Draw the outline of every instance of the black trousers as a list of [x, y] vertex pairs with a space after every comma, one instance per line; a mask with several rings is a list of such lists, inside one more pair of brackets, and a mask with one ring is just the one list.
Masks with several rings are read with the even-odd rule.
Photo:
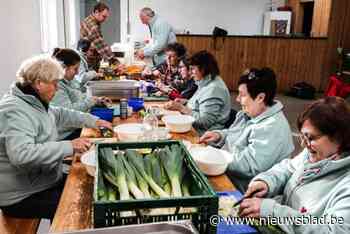
[[32, 195], [29, 197], [15, 204], [8, 206], [0, 207], [4, 214], [11, 217], [20, 218], [41, 218], [48, 219], [52, 222], [63, 190], [66, 178], [66, 175], [64, 175], [60, 182], [56, 186]]

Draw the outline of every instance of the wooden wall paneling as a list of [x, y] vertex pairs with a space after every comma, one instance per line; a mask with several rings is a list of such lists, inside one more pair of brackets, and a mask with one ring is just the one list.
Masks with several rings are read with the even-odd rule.
[[327, 39], [294, 39], [274, 38], [252, 37], [227, 37], [224, 44], [219, 46], [220, 49], [215, 51], [211, 48], [212, 44], [212, 37], [198, 36], [179, 36], [178, 40], [186, 46], [191, 53], [201, 50], [206, 49], [212, 52], [218, 60], [222, 76], [230, 90], [237, 90], [237, 83], [242, 71], [248, 68], [255, 67], [261, 68], [265, 66], [270, 67], [275, 71], [278, 78], [278, 91], [285, 91], [289, 90], [290, 86], [297, 82], [305, 81], [319, 88], [322, 65], [324, 58], [325, 47], [327, 46]]
[[304, 11], [302, 7], [301, 8], [300, 0], [288, 0], [287, 3], [292, 9], [292, 31], [290, 31], [294, 33], [298, 32], [302, 32], [302, 26], [304, 14]]
[[343, 33], [342, 37], [343, 39], [342, 43], [344, 48], [350, 49], [350, 19], [349, 21], [350, 13], [350, 1], [346, 1], [347, 6], [346, 4], [345, 8], [347, 9], [344, 18]]
[[317, 0], [319, 1], [314, 1], [314, 6], [313, 25], [311, 35], [317, 37], [322, 37], [327, 36], [328, 32], [329, 20], [332, 0]]
[[282, 87], [283, 78], [282, 71], [283, 73], [283, 68], [280, 66], [277, 65], [282, 61], [282, 53], [279, 52], [281, 52], [283, 47], [282, 42], [282, 40], [272, 40], [272, 44], [270, 44], [271, 49], [270, 50], [270, 54], [268, 62], [269, 65], [275, 72], [278, 80], [277, 81], [278, 87]]
[[231, 61], [233, 56], [234, 56], [231, 52], [230, 47], [231, 43], [225, 39], [219, 38], [220, 42], [215, 43], [217, 44], [216, 50], [213, 53], [216, 58], [218, 62], [218, 65], [220, 69], [221, 76], [230, 90], [233, 87], [232, 78], [232, 64], [229, 62]]
[[[317, 41], [311, 41], [305, 40], [303, 44], [303, 48], [302, 48], [305, 53], [305, 57], [301, 59], [300, 60], [300, 65], [302, 68], [302, 72], [298, 72], [298, 76], [303, 77], [312, 77], [311, 79], [314, 83], [314, 79], [316, 76], [316, 72], [311, 68], [315, 67], [316, 68], [321, 66], [321, 64], [313, 64], [313, 62], [315, 59], [313, 56], [312, 52], [318, 48], [314, 47], [317, 45]], [[319, 87], [315, 85], [315, 89]], [[314, 65], [309, 65], [311, 63]], [[316, 70], [318, 69], [313, 69]]]
[[324, 0], [317, 0], [319, 1], [314, 1], [314, 7], [312, 23], [312, 28], [310, 34], [310, 35], [315, 37], [320, 36], [321, 32], [320, 33], [322, 21], [322, 9]]
[[285, 56], [289, 54], [290, 45], [286, 44], [288, 43], [288, 41], [279, 39], [281, 42], [281, 50], [277, 53], [280, 53], [280, 61], [278, 61], [278, 66], [282, 67], [281, 68], [281, 74], [280, 72], [281, 81], [279, 86], [279, 90], [285, 90], [287, 80], [291, 75], [292, 74], [288, 74], [288, 60], [289, 62], [291, 57], [287, 56]]

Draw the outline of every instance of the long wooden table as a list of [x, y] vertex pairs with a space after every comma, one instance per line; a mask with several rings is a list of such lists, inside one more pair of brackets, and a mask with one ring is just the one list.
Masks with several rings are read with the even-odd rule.
[[[61, 197], [60, 202], [50, 229], [50, 233], [62, 232], [93, 228], [92, 211], [93, 189], [93, 178], [87, 174], [85, 167], [81, 163], [77, 154], [73, 160], [73, 162]], [[212, 177], [208, 177], [209, 182], [213, 187], [215, 191], [232, 191], [236, 189], [229, 179], [225, 174], [220, 176]], [[194, 144], [198, 142], [198, 136], [195, 130], [193, 128], [190, 132], [183, 134], [171, 134], [173, 140], [187, 140]], [[137, 113], [125, 120], [121, 120], [120, 118], [114, 118], [113, 123], [114, 126], [118, 124], [125, 123], [139, 122], [141, 121]], [[95, 133], [98, 130], [90, 129], [84, 129], [81, 136], [88, 136]]]

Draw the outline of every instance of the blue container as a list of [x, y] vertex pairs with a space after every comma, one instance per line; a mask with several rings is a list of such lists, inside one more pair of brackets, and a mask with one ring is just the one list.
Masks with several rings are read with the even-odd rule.
[[[217, 234], [257, 234], [259, 233], [255, 228], [245, 224], [231, 223], [226, 223], [225, 221], [221, 221], [217, 226]], [[218, 197], [225, 196], [231, 196], [235, 197], [237, 201], [241, 199], [243, 195], [240, 191], [236, 190], [237, 191], [217, 192]]]
[[143, 107], [144, 109], [144, 99], [142, 98], [129, 98], [128, 101], [128, 106], [132, 107], [134, 113], [135, 112], [136, 112], [142, 109]]
[[95, 116], [99, 117], [99, 118], [107, 121], [112, 122], [113, 118], [114, 109], [104, 108], [99, 108], [96, 107], [92, 108], [90, 113]]

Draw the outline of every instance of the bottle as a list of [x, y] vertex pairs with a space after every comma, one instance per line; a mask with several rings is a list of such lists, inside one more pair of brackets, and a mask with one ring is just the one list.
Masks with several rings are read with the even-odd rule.
[[145, 116], [143, 119], [143, 122], [145, 130], [145, 140], [157, 140], [157, 132], [156, 132], [158, 128], [158, 119], [155, 113], [152, 108], [153, 107], [151, 107], [147, 109]]
[[120, 118], [123, 119], [127, 119], [128, 115], [128, 103], [127, 99], [123, 98], [121, 99], [120, 100]]

